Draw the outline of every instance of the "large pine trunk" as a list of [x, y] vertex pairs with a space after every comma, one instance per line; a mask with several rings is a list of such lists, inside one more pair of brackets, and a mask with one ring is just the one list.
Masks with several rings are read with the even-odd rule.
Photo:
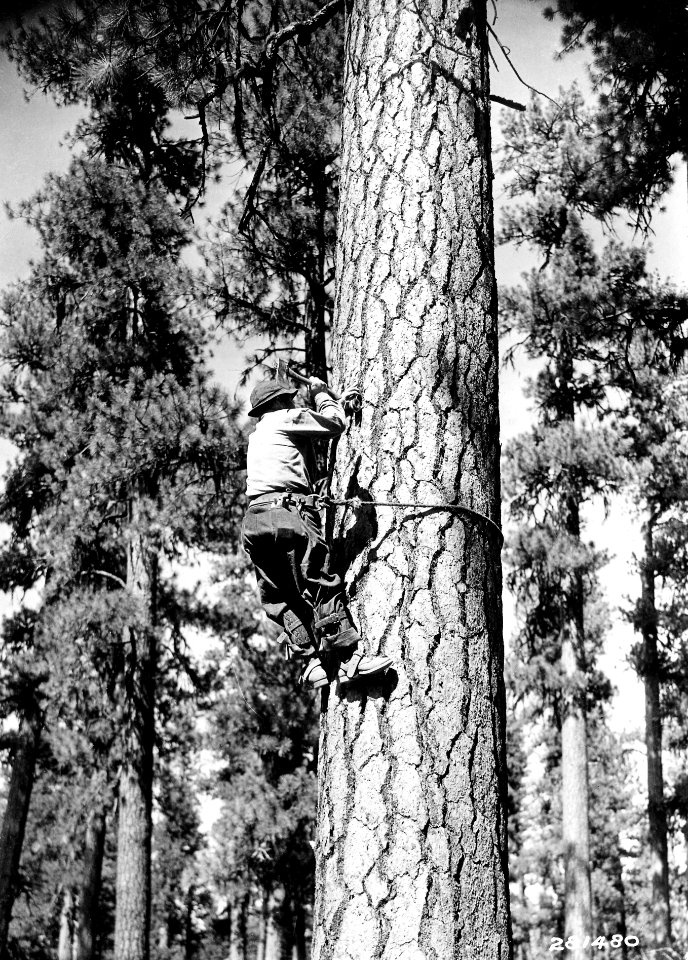
[[94, 960], [98, 931], [99, 905], [106, 826], [105, 814], [102, 808], [95, 808], [89, 817], [85, 834], [84, 849], [83, 877], [79, 893], [76, 915], [76, 943], [74, 960]]
[[[155, 675], [156, 665], [155, 631], [152, 626], [126, 627], [123, 638], [125, 652], [123, 758], [118, 787], [118, 815], [114, 960], [148, 960], [151, 911], [151, 861]], [[129, 503], [131, 539], [127, 552], [127, 587], [130, 594], [138, 599], [142, 610], [152, 610], [155, 592], [153, 560], [147, 553], [136, 530], [137, 502], [133, 499]]]
[[17, 738], [5, 812], [0, 833], [0, 957], [5, 955], [9, 929], [16, 890], [16, 884], [35, 773], [42, 727], [42, 717], [37, 705], [31, 700], [27, 705], [21, 720]]
[[[498, 365], [492, 219], [488, 77], [484, 2], [445, 0], [405, 5], [398, 0], [351, 0], [347, 12], [336, 304], [332, 356], [337, 382], [363, 388], [363, 414], [339, 445], [338, 493], [383, 500], [463, 503], [499, 521]], [[392, 510], [382, 507], [350, 514], [336, 529], [347, 566], [353, 611], [369, 649], [392, 655], [398, 677], [367, 688], [332, 689], [324, 701], [321, 730], [316, 883], [313, 960], [505, 958], [511, 954], [506, 857], [503, 655], [501, 628], [501, 570], [498, 538], [484, 521], [465, 520], [450, 511]]]
[[671, 922], [666, 811], [663, 790], [662, 735], [658, 651], [657, 618], [655, 591], [655, 567], [653, 525], [649, 520], [644, 527], [644, 557], [641, 566], [642, 593], [641, 598], [642, 667], [645, 692], [645, 717], [648, 795], [648, 844], [650, 856], [650, 874], [652, 893], [652, 935], [654, 948], [671, 946]]

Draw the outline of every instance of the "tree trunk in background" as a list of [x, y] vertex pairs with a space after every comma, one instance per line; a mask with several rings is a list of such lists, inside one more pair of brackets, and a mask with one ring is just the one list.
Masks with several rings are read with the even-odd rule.
[[[574, 566], [564, 598], [565, 607], [561, 641], [560, 662], [563, 677], [561, 751], [562, 787], [562, 834], [565, 872], [564, 931], [565, 938], [574, 938], [570, 953], [572, 960], [586, 960], [589, 952], [583, 945], [586, 937], [592, 937], [592, 897], [590, 853], [588, 747], [587, 719], [585, 705], [587, 662], [585, 647], [585, 594], [582, 573]], [[557, 366], [560, 388], [558, 413], [560, 422], [575, 424], [576, 401], [570, 389], [575, 380], [573, 356], [570, 343], [565, 332], [562, 337]], [[564, 502], [564, 525], [567, 533], [576, 544], [581, 540], [580, 496], [574, 481], [570, 479]]]
[[294, 903], [294, 936], [296, 960], [307, 960], [306, 939], [306, 921], [304, 908], [301, 902]]
[[295, 943], [294, 930], [294, 917], [293, 902], [286, 890], [285, 895], [281, 905], [279, 914], [280, 934], [279, 960], [293, 960], [293, 956]]
[[19, 868], [25, 829], [35, 775], [42, 725], [42, 718], [39, 708], [33, 701], [28, 701], [18, 732], [5, 812], [0, 833], [0, 957], [5, 955], [9, 929], [16, 890], [16, 881]]
[[[151, 904], [151, 863], [153, 751], [154, 739], [154, 704], [156, 657], [154, 628], [125, 628], [125, 677], [124, 756], [119, 781], [119, 804], [116, 881], [116, 908], [114, 960], [148, 960]], [[151, 610], [155, 593], [154, 579], [146, 564], [151, 562], [135, 529], [137, 505], [133, 498], [129, 504], [132, 538], [127, 550], [127, 587], [131, 595], [138, 599], [142, 608]]]
[[305, 298], [307, 303], [305, 345], [305, 364], [308, 375], [318, 376], [327, 381], [328, 376], [326, 348], [326, 309], [327, 299], [325, 291], [326, 255], [325, 219], [327, 206], [326, 177], [324, 170], [319, 177], [314, 177], [312, 184], [314, 205], [316, 209], [317, 225], [317, 241], [313, 252], [314, 262], [312, 266], [313, 279], [311, 284], [306, 284]]
[[74, 902], [72, 891], [68, 888], [64, 888], [62, 895], [62, 904], [60, 914], [59, 936], [58, 941], [57, 960], [72, 960], [74, 924]]
[[248, 892], [244, 896], [241, 901], [238, 920], [238, 928], [237, 932], [238, 936], [239, 948], [241, 960], [247, 960], [248, 956], [248, 940], [249, 918], [250, 896]]
[[669, 947], [671, 943], [671, 924], [666, 815], [663, 788], [662, 745], [662, 721], [661, 717], [656, 603], [655, 590], [653, 522], [649, 519], [644, 528], [644, 556], [641, 566], [641, 628], [643, 643], [642, 663], [645, 694], [645, 719], [648, 793], [648, 841], [650, 856], [650, 872], [652, 892], [652, 935], [654, 948]]
[[685, 908], [683, 912], [684, 920], [683, 926], [684, 930], [684, 938], [688, 933], [688, 818], [686, 818], [682, 828], [684, 843], [684, 855], [687, 865], [683, 875], [684, 881], [684, 885]]
[[[584, 960], [590, 952], [583, 947], [584, 938], [592, 935], [592, 899], [590, 869], [589, 798], [587, 743], [587, 719], [580, 695], [574, 692], [563, 695], [562, 744], [562, 827], [565, 875], [565, 938], [575, 937], [575, 945], [569, 955], [576, 960]], [[565, 683], [574, 684], [581, 668], [578, 650], [580, 639], [573, 624], [569, 624], [564, 633], [561, 651], [561, 665]]]
[[229, 909], [230, 921], [230, 939], [229, 960], [240, 960], [239, 953], [238, 938], [239, 916], [239, 905], [233, 901]]
[[623, 876], [623, 868], [621, 856], [618, 851], [614, 858], [614, 866], [613, 885], [619, 894], [619, 923], [617, 932], [624, 938], [620, 948], [622, 960], [628, 960], [629, 953], [629, 949], [625, 941], [628, 932], [626, 901], [626, 891]]
[[[365, 396], [362, 417], [340, 441], [338, 493], [385, 500], [463, 503], [499, 522], [498, 358], [493, 250], [488, 75], [484, 2], [431, 0], [419, 5], [390, 0], [351, 0], [347, 15], [338, 252], [338, 285], [333, 336], [334, 368], [338, 384], [360, 385]], [[452, 512], [357, 510], [339, 532], [356, 618], [369, 649], [392, 655], [398, 675], [374, 686], [330, 691], [323, 704], [320, 751], [316, 891], [313, 960], [405, 960], [409, 958], [505, 960], [511, 953], [506, 856], [506, 792], [500, 552], [498, 538], [485, 522], [465, 521]]]
[[185, 960], [192, 960], [195, 952], [194, 942], [193, 919], [193, 912], [194, 908], [196, 891], [194, 885], [190, 883], [186, 898], [185, 928], [184, 935], [184, 956]]
[[262, 960], [279, 960], [280, 938], [279, 932], [274, 921], [273, 911], [275, 904], [274, 897], [271, 898], [266, 935], [265, 952], [265, 956]]
[[103, 808], [93, 810], [89, 818], [85, 835], [84, 850], [83, 881], [79, 894], [76, 913], [76, 943], [75, 960], [94, 960], [97, 938], [99, 930], [98, 919], [106, 825], [106, 820]]
[[247, 960], [248, 932], [248, 920], [249, 898], [248, 894], [232, 905], [231, 910], [231, 930], [230, 953], [230, 960]]
[[270, 922], [270, 904], [271, 892], [269, 886], [263, 886], [261, 904], [260, 923], [256, 956], [257, 960], [266, 960], [268, 933]]

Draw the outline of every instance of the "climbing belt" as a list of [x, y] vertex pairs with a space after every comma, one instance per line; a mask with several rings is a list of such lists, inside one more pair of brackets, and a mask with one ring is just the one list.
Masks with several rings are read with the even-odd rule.
[[500, 550], [504, 543], [504, 536], [502, 530], [495, 522], [485, 515], [461, 504], [404, 502], [371, 500], [363, 500], [358, 497], [339, 499], [335, 499], [327, 495], [323, 495], [318, 498], [323, 507], [336, 506], [341, 506], [357, 508], [373, 507], [378, 506], [402, 509], [415, 508], [454, 512], [484, 524], [493, 533], [497, 534]]

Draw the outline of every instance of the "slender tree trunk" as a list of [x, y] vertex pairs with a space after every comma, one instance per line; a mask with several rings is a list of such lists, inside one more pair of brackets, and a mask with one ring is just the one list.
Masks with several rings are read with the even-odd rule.
[[[572, 960], [586, 960], [589, 951], [583, 946], [586, 937], [592, 937], [592, 900], [590, 854], [588, 747], [585, 689], [587, 666], [585, 647], [585, 591], [581, 573], [577, 568], [572, 571], [562, 598], [564, 604], [560, 658], [564, 686], [561, 705], [562, 717], [561, 747], [562, 789], [562, 833], [565, 876], [564, 921], [565, 938], [574, 938], [570, 953]], [[574, 363], [570, 342], [564, 332], [557, 361], [557, 371], [559, 384], [558, 411], [560, 422], [574, 424], [576, 405], [570, 386], [574, 381]], [[580, 510], [580, 495], [574, 483], [570, 481], [570, 489], [565, 493], [563, 525], [574, 542], [579, 542], [581, 535]]]
[[[148, 960], [151, 906], [151, 870], [152, 800], [155, 672], [156, 666], [155, 633], [153, 627], [126, 627], [123, 638], [126, 659], [125, 678], [124, 756], [119, 781], [119, 804], [116, 882], [116, 904], [114, 960]], [[129, 502], [131, 539], [127, 554], [127, 586], [131, 595], [138, 598], [142, 610], [151, 609], [155, 593], [154, 577], [149, 569], [151, 562], [136, 531], [137, 503], [133, 497]]]
[[30, 700], [21, 719], [10, 780], [7, 803], [0, 833], [0, 957], [5, 955], [9, 928], [16, 890], [16, 882], [34, 779], [42, 726], [42, 717], [37, 705]]
[[614, 887], [617, 891], [619, 895], [619, 920], [618, 933], [623, 937], [623, 941], [621, 945], [621, 954], [622, 960], [628, 960], [629, 950], [625, 940], [628, 933], [625, 882], [624, 884], [621, 856], [617, 853], [614, 859]]
[[317, 238], [314, 252], [313, 281], [306, 292], [309, 305], [307, 320], [308, 329], [305, 336], [305, 357], [307, 373], [327, 380], [326, 329], [326, 311], [327, 299], [325, 293], [325, 282], [326, 248], [325, 225], [327, 198], [325, 186], [325, 173], [319, 178], [315, 177], [313, 184], [313, 200], [316, 208], [317, 226]]
[[302, 902], [295, 902], [294, 907], [294, 942], [295, 946], [296, 960], [307, 960], [306, 943], [306, 934], [305, 911]]
[[232, 905], [231, 912], [231, 927], [230, 960], [247, 960], [248, 924], [248, 917], [249, 897], [247, 893], [238, 901]]
[[684, 821], [682, 829], [684, 844], [684, 854], [687, 864], [686, 869], [683, 874], [684, 890], [683, 888], [684, 904], [684, 909], [679, 915], [682, 917], [681, 930], [684, 939], [688, 938], [688, 816]]
[[[268, 922], [266, 934], [265, 953], [263, 960], [279, 960], [279, 935], [278, 930], [273, 918], [272, 908], [270, 909], [268, 917]], [[274, 897], [270, 906], [274, 908]]]
[[[338, 282], [333, 337], [334, 368], [338, 384], [359, 384], [364, 391], [364, 412], [340, 444], [338, 493], [396, 501], [461, 502], [499, 522], [498, 362], [494, 271], [485, 4], [476, 0], [426, 0], [421, 4], [384, 0], [351, 0], [347, 15], [338, 252]], [[465, 521], [452, 512], [384, 509], [357, 511], [339, 532], [356, 617], [369, 650], [390, 653], [398, 676], [375, 685], [330, 692], [323, 705], [320, 753], [316, 891], [313, 960], [504, 959], [511, 955], [506, 855], [503, 655], [499, 540], [484, 521]]]
[[258, 960], [266, 960], [268, 933], [270, 922], [270, 900], [271, 892], [269, 887], [266, 884], [263, 888], [261, 904], [260, 923], [257, 951], [256, 955]]
[[645, 691], [645, 719], [647, 766], [650, 873], [652, 892], [652, 931], [653, 943], [656, 948], [671, 946], [671, 921], [668, 858], [667, 827], [663, 788], [662, 747], [662, 726], [660, 700], [657, 623], [655, 592], [655, 565], [653, 535], [653, 522], [649, 519], [644, 528], [644, 557], [641, 566], [641, 628], [643, 643], [643, 680]]
[[[575, 944], [569, 955], [576, 960], [584, 960], [588, 953], [583, 946], [584, 937], [592, 935], [592, 899], [590, 869], [589, 796], [587, 745], [587, 719], [580, 695], [575, 692], [565, 694], [562, 728], [562, 824], [565, 876], [565, 937], [575, 937]], [[575, 685], [581, 668], [578, 651], [579, 643], [575, 628], [570, 623], [564, 633], [561, 652], [561, 664], [565, 681], [571, 686]]]
[[240, 960], [239, 956], [238, 935], [239, 913], [239, 905], [233, 901], [229, 909], [230, 923], [230, 939], [229, 960]]
[[74, 932], [74, 898], [71, 889], [67, 887], [62, 891], [62, 904], [60, 914], [59, 936], [58, 941], [57, 960], [72, 960]]
[[285, 890], [285, 895], [280, 910], [280, 939], [279, 960], [293, 960], [293, 956], [295, 943], [294, 932], [294, 920], [293, 901], [289, 893]]
[[243, 960], [247, 960], [248, 956], [248, 941], [250, 895], [246, 892], [240, 904], [238, 931], [238, 936], [240, 948], [240, 955]]
[[84, 846], [84, 857], [83, 880], [79, 894], [76, 915], [76, 943], [75, 960], [94, 960], [99, 927], [98, 919], [106, 825], [105, 813], [102, 808], [97, 808], [91, 813], [87, 825]]
[[195, 953], [195, 949], [193, 941], [193, 912], [195, 900], [195, 887], [192, 883], [187, 891], [186, 904], [185, 927], [184, 950], [184, 956], [185, 960], [192, 960]]

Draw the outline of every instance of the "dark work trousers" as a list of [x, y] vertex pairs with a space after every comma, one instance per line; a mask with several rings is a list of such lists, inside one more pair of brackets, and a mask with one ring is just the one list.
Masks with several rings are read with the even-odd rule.
[[262, 604], [269, 618], [284, 628], [288, 656], [302, 658], [312, 656], [318, 651], [326, 652], [354, 647], [360, 638], [354, 628], [347, 610], [341, 577], [329, 571], [330, 552], [323, 534], [319, 511], [293, 501], [287, 507], [264, 504], [249, 506], [242, 525], [242, 543], [254, 566]]

